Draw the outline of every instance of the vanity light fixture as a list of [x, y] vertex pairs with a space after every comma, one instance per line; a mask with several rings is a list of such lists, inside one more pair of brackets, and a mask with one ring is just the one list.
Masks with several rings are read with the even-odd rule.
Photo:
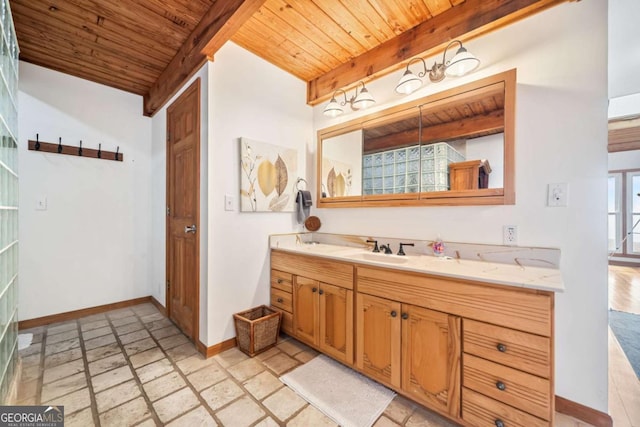
[[[427, 72], [427, 67], [424, 59], [419, 57], [415, 57], [410, 60], [403, 75], [400, 80], [395, 89], [396, 93], [408, 95], [413, 92], [422, 86], [422, 80], [421, 78], [425, 76]], [[414, 61], [421, 61], [423, 65], [424, 70], [420, 72], [416, 75], [412, 73], [409, 67]]]
[[[347, 94], [343, 89], [339, 89], [334, 92], [330, 101], [326, 106], [323, 112], [324, 115], [330, 117], [336, 117], [344, 112], [343, 107], [349, 103], [352, 110], [363, 110], [372, 106], [376, 101], [361, 80], [356, 87], [355, 94], [351, 98], [347, 99]], [[344, 100], [339, 102], [337, 101], [336, 96], [339, 92], [343, 94]], [[363, 87], [358, 91], [360, 84]]]
[[[428, 72], [430, 81], [435, 83], [443, 80], [445, 76], [452, 77], [459, 77], [467, 74], [473, 71], [480, 65], [480, 62], [474, 55], [467, 51], [459, 40], [454, 40], [447, 45], [443, 53], [442, 63], [435, 62]], [[409, 94], [421, 87], [422, 83], [421, 77], [425, 76], [427, 72], [426, 62], [421, 58], [417, 57], [410, 60], [403, 75], [395, 89], [397, 93], [404, 94]], [[419, 72], [417, 76], [410, 71], [409, 66], [416, 60], [422, 60], [424, 71]], [[454, 56], [450, 61], [446, 61], [447, 50], [455, 44], [459, 44], [459, 48]]]

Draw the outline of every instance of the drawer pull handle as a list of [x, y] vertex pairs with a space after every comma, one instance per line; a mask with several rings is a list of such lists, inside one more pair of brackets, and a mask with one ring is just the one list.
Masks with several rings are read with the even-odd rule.
[[495, 420], [495, 426], [498, 427], [505, 427], [505, 425], [503, 421], [499, 419]]
[[322, 295], [324, 294], [324, 292], [321, 288], [321, 290], [319, 290], [319, 294]]
[[315, 287], [313, 287], [312, 290], [313, 293], [317, 292], [317, 288]]
[[390, 314], [392, 318], [393, 317], [395, 318], [397, 316], [397, 312], [394, 310], [392, 310]]
[[277, 302], [279, 303], [283, 303], [283, 298], [277, 298]]
[[283, 282], [283, 280], [281, 279], [277, 279], [277, 283], [280, 284], [284, 283]]
[[497, 389], [501, 390], [502, 391], [506, 390], [506, 386], [503, 382], [499, 381], [496, 384]]
[[409, 316], [408, 313], [404, 312], [406, 313], [402, 313], [401, 318], [405, 320], [408, 319]]
[[497, 350], [504, 353], [507, 349], [505, 345], [501, 343], [500, 342], [497, 346]]

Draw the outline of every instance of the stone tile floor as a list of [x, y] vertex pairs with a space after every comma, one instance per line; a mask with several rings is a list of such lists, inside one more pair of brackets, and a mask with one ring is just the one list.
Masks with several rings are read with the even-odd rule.
[[[65, 426], [186, 426], [300, 426], [336, 426], [333, 422], [282, 384], [277, 377], [314, 358], [318, 353], [293, 339], [281, 339], [276, 347], [253, 358], [248, 357], [236, 348], [227, 351], [205, 360], [183, 334], [150, 303], [22, 331], [34, 334], [32, 346], [20, 351], [22, 362], [21, 382], [18, 391], [18, 404], [29, 405], [44, 404], [65, 405]], [[376, 427], [453, 426], [449, 422], [402, 397], [396, 397], [376, 423]], [[586, 426], [580, 422], [558, 414], [556, 426]]]

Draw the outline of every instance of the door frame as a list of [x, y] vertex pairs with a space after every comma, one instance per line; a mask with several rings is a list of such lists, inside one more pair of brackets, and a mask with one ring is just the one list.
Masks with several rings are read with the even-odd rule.
[[[170, 209], [169, 202], [171, 167], [170, 156], [171, 158], [170, 129], [171, 123], [169, 119], [170, 114], [178, 104], [182, 102], [195, 91], [196, 93], [196, 115], [197, 119], [196, 154], [196, 160], [197, 164], [196, 171], [197, 175], [196, 184], [196, 199], [197, 209], [195, 220], [197, 231], [195, 234], [196, 244], [197, 271], [195, 289], [196, 303], [194, 307], [195, 311], [192, 328], [193, 332], [193, 340], [196, 345], [200, 342], [199, 337], [200, 301], [200, 218], [201, 206], [200, 202], [201, 174], [201, 89], [200, 79], [198, 76], [195, 81], [176, 98], [166, 110], [166, 150], [165, 154], [166, 168], [165, 186], [166, 196], [166, 209]], [[167, 317], [171, 320], [171, 301], [168, 281], [171, 276], [170, 251], [171, 238], [170, 233], [170, 224], [169, 215], [165, 213], [165, 301]]]

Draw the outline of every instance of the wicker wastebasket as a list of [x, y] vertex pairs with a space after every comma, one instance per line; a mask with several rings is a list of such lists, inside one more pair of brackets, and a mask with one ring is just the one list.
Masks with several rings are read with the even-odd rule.
[[279, 333], [281, 318], [281, 313], [263, 305], [233, 315], [235, 326], [237, 343], [240, 350], [252, 357], [276, 345]]

